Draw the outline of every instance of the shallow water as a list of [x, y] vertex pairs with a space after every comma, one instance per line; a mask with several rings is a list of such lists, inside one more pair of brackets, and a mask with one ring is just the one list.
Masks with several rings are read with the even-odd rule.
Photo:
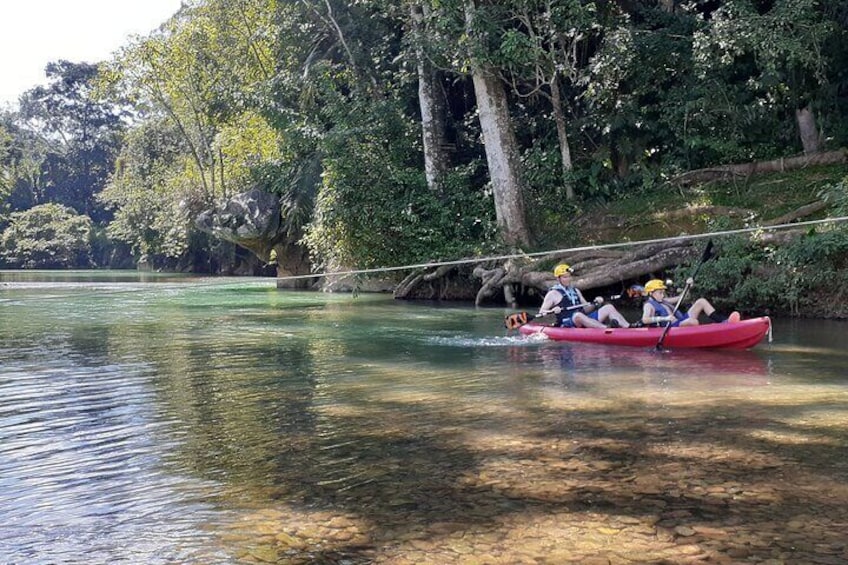
[[710, 559], [838, 562], [848, 558], [842, 537], [847, 524], [848, 354], [844, 344], [848, 325], [840, 322], [775, 320], [773, 341], [749, 351], [655, 351], [548, 342], [505, 334], [502, 308], [402, 303], [381, 295], [331, 295], [277, 290], [270, 279], [211, 279], [130, 273], [6, 273], [0, 272], [0, 558], [3, 563], [472, 563], [653, 562]]

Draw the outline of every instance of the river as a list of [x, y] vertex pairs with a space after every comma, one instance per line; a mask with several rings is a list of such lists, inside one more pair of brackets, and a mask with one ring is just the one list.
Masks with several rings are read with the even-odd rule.
[[507, 310], [462, 304], [406, 303], [381, 295], [326, 294], [277, 290], [272, 279], [214, 278], [111, 272], [0, 272], [0, 563], [435, 563], [846, 562], [848, 521], [848, 323], [834, 321], [774, 320], [773, 340], [748, 351], [665, 351], [554, 343], [507, 334], [501, 325]]

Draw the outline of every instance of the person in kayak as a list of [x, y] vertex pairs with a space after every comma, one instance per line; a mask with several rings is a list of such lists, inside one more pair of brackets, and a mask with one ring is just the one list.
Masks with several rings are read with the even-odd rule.
[[626, 328], [631, 326], [612, 304], [603, 305], [604, 299], [598, 295], [591, 304], [585, 299], [580, 290], [570, 285], [573, 269], [567, 264], [560, 264], [555, 267], [554, 272], [557, 282], [546, 294], [537, 316], [556, 314], [556, 323], [557, 327], [578, 328], [607, 328], [604, 322], [609, 321], [612, 326]]
[[[736, 322], [740, 320], [740, 313], [733, 311], [727, 319], [718, 313], [715, 308], [707, 299], [702, 297], [695, 300], [686, 312], [682, 312], [679, 308], [675, 312], [675, 308], [683, 297], [672, 297], [666, 296], [667, 287], [662, 280], [654, 279], [647, 282], [644, 287], [644, 291], [647, 298], [643, 305], [643, 313], [641, 321], [647, 326], [654, 327], [663, 327], [671, 323], [672, 327], [681, 326], [690, 326], [699, 325], [699, 315], [704, 314], [714, 322]], [[691, 276], [685, 283], [690, 287], [695, 283]]]

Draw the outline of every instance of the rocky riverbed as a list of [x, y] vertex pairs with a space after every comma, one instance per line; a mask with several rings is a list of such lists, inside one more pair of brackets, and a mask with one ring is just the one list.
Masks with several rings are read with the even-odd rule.
[[[841, 564], [848, 562], [848, 411], [843, 393], [806, 399], [801, 407], [785, 397], [749, 402], [701, 394], [692, 399], [682, 391], [659, 402], [636, 398], [624, 404], [571, 396], [551, 397], [531, 421], [519, 407], [504, 405], [468, 405], [418, 420], [390, 409], [369, 409], [369, 419], [379, 415], [382, 425], [374, 433], [393, 456], [358, 457], [349, 470], [355, 481], [320, 485], [302, 477], [253, 495], [238, 519], [220, 537], [222, 544], [237, 549], [238, 562], [294, 564], [474, 564], [787, 563]], [[492, 413], [515, 420], [509, 433], [489, 431], [485, 423]], [[480, 420], [480, 427], [454, 424]]]

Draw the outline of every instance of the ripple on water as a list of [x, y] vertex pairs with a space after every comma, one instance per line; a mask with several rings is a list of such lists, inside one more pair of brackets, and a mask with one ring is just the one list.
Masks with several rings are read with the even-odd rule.
[[475, 347], [480, 347], [529, 346], [547, 341], [547, 338], [543, 335], [536, 337], [538, 334], [531, 336], [516, 335], [498, 336], [490, 336], [486, 337], [457, 335], [443, 336], [428, 336], [423, 338], [425, 343], [462, 348]]
[[[61, 367], [6, 363], [0, 370], [0, 516], [0, 554], [5, 562], [65, 562], [108, 563], [117, 557], [134, 558], [147, 563], [167, 563], [187, 557], [188, 552], [204, 551], [210, 563], [226, 561], [217, 554], [197, 525], [211, 509], [205, 504], [190, 501], [208, 495], [212, 486], [171, 474], [163, 455], [176, 444], [169, 434], [169, 422], [152, 412], [155, 402], [148, 385], [149, 369], [143, 365], [70, 366], [66, 358]], [[117, 547], [124, 547], [120, 555], [114, 554]]]

